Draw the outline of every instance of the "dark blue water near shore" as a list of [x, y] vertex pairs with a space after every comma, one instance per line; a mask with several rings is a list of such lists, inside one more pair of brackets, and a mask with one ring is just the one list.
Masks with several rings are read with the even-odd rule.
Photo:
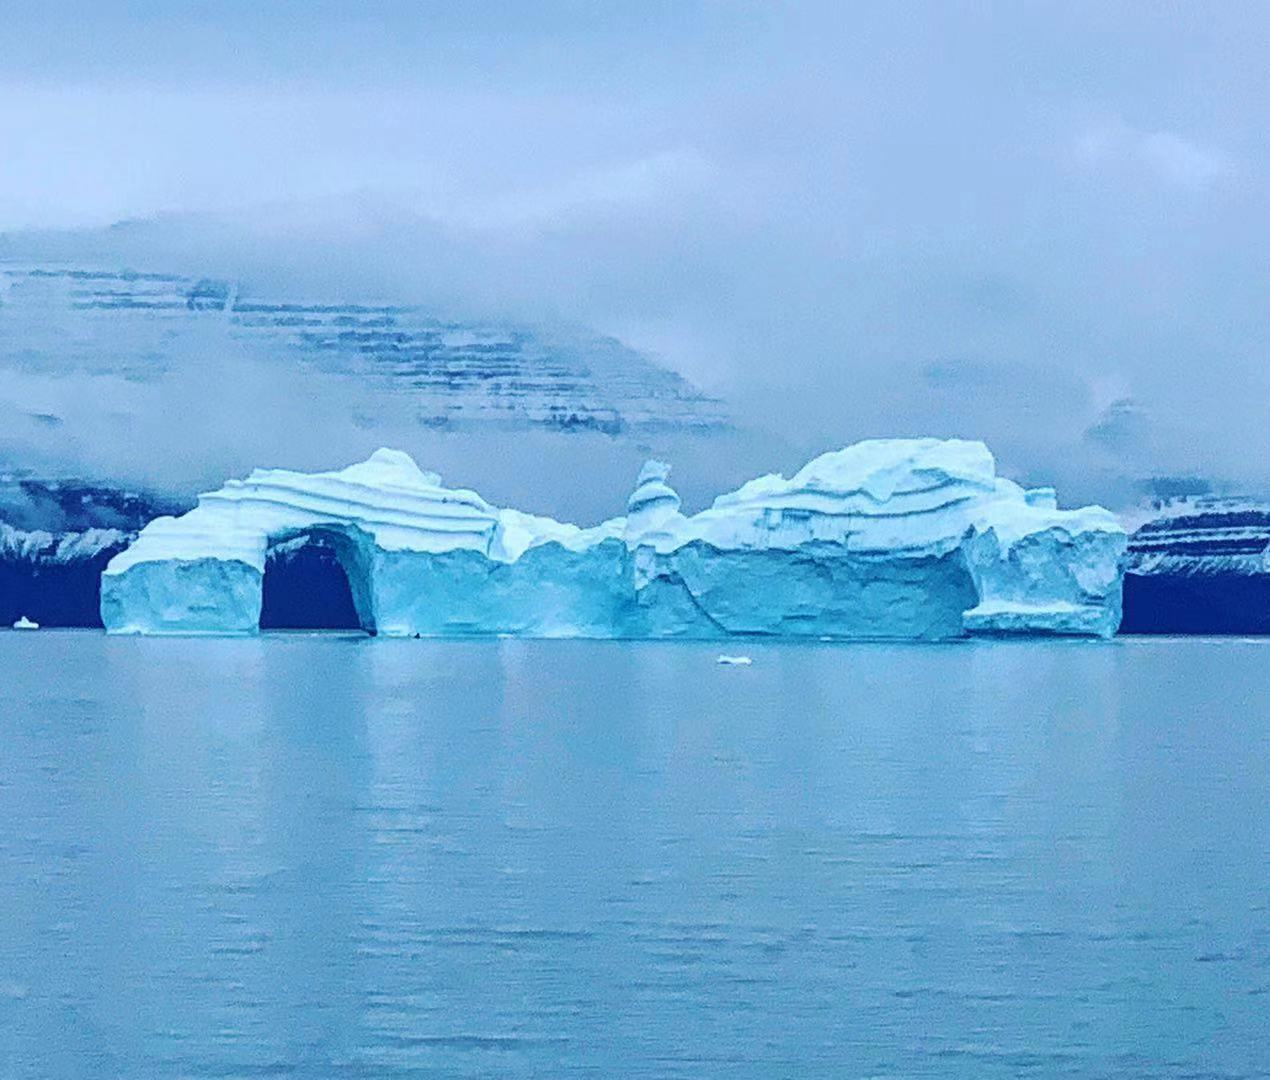
[[1270, 643], [1193, 640], [890, 646], [752, 646], [752, 668], [718, 667], [715, 649], [692, 645], [549, 642], [436, 643], [279, 636], [255, 640], [116, 640], [92, 633], [0, 633], [0, 1076], [18, 1078], [549, 1076], [1241, 1077], [1270, 1076]]

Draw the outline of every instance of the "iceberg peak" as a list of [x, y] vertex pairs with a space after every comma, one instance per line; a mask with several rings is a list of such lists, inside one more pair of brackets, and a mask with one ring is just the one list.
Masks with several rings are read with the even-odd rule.
[[668, 464], [651, 458], [642, 467], [637, 480], [636, 488], [628, 500], [625, 533], [630, 542], [662, 528], [680, 516], [681, 501], [679, 495], [668, 483], [671, 468]]
[[373, 452], [366, 460], [338, 471], [338, 475], [348, 481], [372, 485], [390, 486], [418, 490], [441, 489], [442, 479], [439, 473], [421, 469], [410, 454], [396, 449], [381, 447]]

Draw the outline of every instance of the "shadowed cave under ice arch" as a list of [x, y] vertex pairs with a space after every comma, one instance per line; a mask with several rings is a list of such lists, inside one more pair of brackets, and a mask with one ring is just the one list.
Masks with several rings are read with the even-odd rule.
[[290, 530], [271, 537], [262, 582], [260, 630], [360, 630], [372, 635], [376, 633], [370, 591], [370, 574], [363, 546], [359, 544], [353, 527], [329, 524]]

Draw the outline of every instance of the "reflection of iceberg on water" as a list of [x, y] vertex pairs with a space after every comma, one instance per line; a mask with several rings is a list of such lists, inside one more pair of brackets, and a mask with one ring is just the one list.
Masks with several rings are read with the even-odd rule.
[[493, 635], [616, 638], [721, 638], [736, 635], [937, 640], [981, 633], [1050, 633], [1110, 636], [1119, 622], [1124, 531], [1111, 514], [1099, 507], [1060, 511], [1050, 489], [1027, 490], [996, 475], [993, 457], [979, 441], [870, 440], [815, 458], [790, 478], [772, 474], [748, 482], [696, 515], [683, 515], [665, 464], [648, 462], [622, 516], [587, 529], [488, 503], [473, 491], [448, 488], [404, 453], [385, 449], [342, 471], [313, 474], [263, 469], [201, 497], [196, 508], [180, 517], [158, 518], [109, 563], [102, 580], [102, 619], [110, 632], [240, 634], [258, 631], [267, 554], [278, 545], [317, 540], [331, 548], [347, 576], [358, 621], [366, 631], [393, 636]]

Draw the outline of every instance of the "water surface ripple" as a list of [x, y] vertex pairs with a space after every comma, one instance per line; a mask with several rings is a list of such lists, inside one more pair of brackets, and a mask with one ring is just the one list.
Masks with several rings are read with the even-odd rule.
[[20, 1078], [564, 1076], [1207, 1077], [1270, 1077], [1270, 642], [1185, 640], [902, 646], [753, 645], [751, 668], [719, 667], [713, 646], [563, 642], [391, 642], [329, 636], [267, 636], [258, 640], [127, 640], [89, 633], [0, 634], [0, 1077]]

